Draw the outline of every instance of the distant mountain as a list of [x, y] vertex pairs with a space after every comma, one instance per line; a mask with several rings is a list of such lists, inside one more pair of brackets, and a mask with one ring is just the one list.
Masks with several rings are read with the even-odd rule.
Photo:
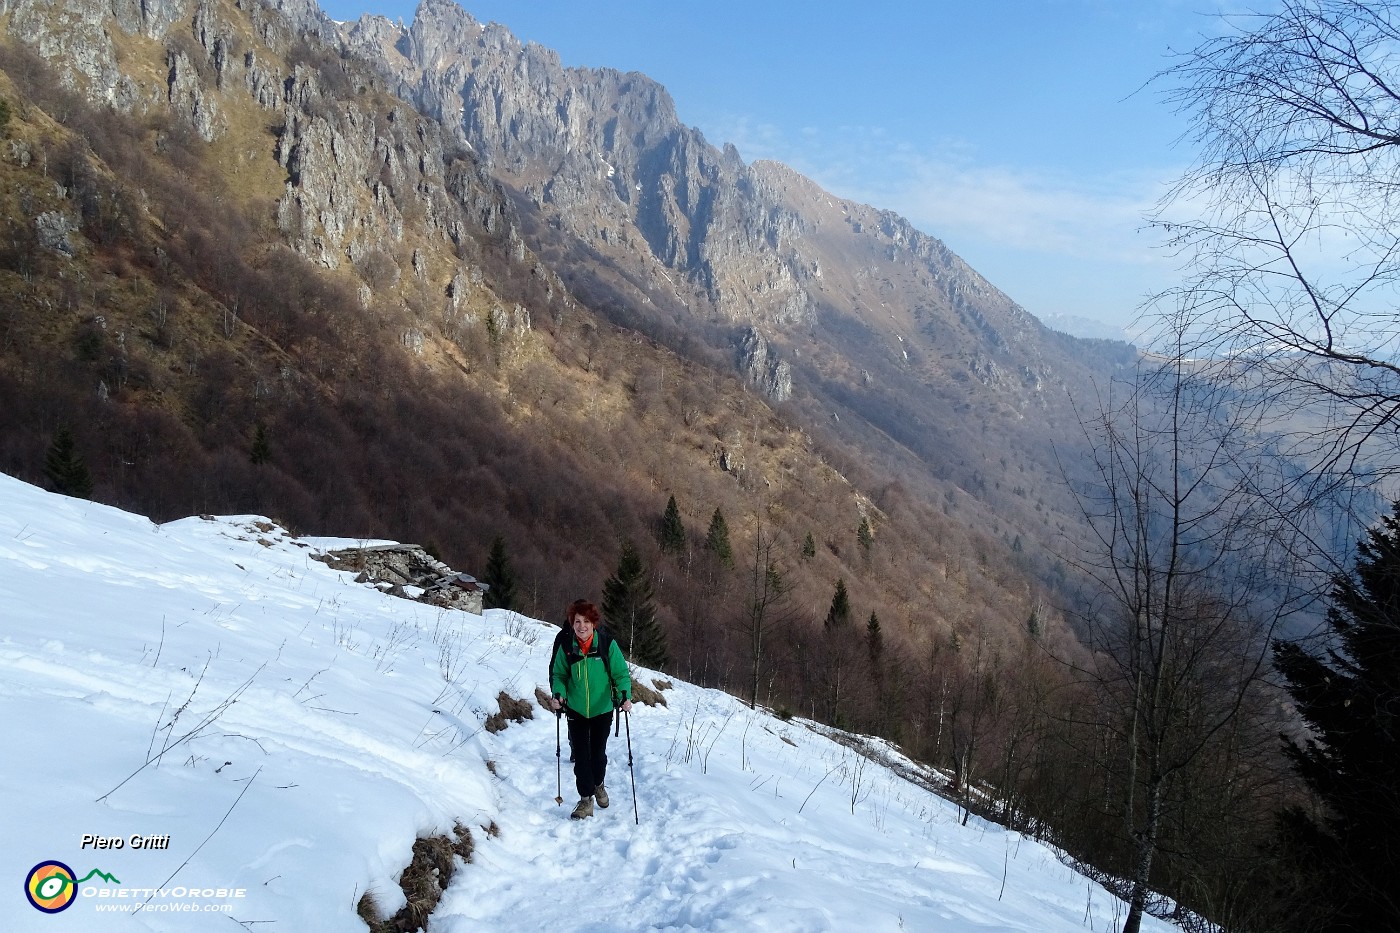
[[[1135, 361], [1131, 347], [1073, 338], [1045, 327], [937, 240], [891, 212], [837, 198], [787, 167], [714, 146], [682, 122], [666, 89], [641, 74], [563, 67], [555, 53], [478, 22], [450, 0], [425, 0], [407, 27], [377, 16], [336, 25], [311, 2], [5, 0], [0, 93], [9, 105], [0, 175], [3, 204], [0, 468], [38, 482], [57, 427], [69, 425], [101, 499], [165, 518], [196, 512], [265, 512], [292, 526], [419, 541], [468, 570], [484, 566], [483, 542], [499, 533], [512, 549], [528, 610], [547, 618], [576, 594], [597, 592], [624, 539], [638, 541], [655, 573], [661, 617], [677, 639], [695, 639], [696, 623], [743, 617], [745, 576], [713, 563], [702, 542], [716, 509], [728, 519], [739, 563], [774, 561], [800, 608], [799, 638], [816, 637], [836, 580], [846, 581], [859, 619], [878, 613], [893, 646], [916, 654], [958, 633], [1015, 642], [1033, 610], [1080, 600], [1072, 554], [1083, 528], [1060, 471], [1088, 464], [1072, 398]], [[659, 553], [654, 522], [674, 493], [691, 537], [683, 558]], [[696, 679], [728, 677], [725, 640], [675, 652]], [[805, 689], [796, 665], [771, 682], [774, 693]]]
[[1055, 314], [1041, 317], [1042, 322], [1048, 327], [1059, 332], [1083, 339], [1107, 340], [1134, 343], [1132, 336], [1123, 328], [1095, 319], [1066, 314]]
[[1051, 443], [1071, 443], [1078, 430], [1067, 400], [1133, 360], [1128, 348], [1085, 346], [1048, 330], [937, 240], [890, 212], [837, 198], [780, 163], [744, 163], [734, 147], [716, 148], [681, 122], [665, 89], [641, 74], [562, 66], [554, 51], [520, 42], [499, 24], [482, 25], [451, 0], [424, 0], [409, 27], [371, 16], [343, 28], [346, 43], [382, 71], [397, 94], [438, 119], [478, 157], [512, 199], [525, 241], [583, 302], [620, 325], [642, 331], [672, 349], [703, 345], [731, 359], [755, 390], [800, 409], [804, 423], [857, 448], [889, 474], [939, 476], [1006, 517], [1024, 509], [982, 464], [1029, 471], [1037, 488], [1060, 484]]

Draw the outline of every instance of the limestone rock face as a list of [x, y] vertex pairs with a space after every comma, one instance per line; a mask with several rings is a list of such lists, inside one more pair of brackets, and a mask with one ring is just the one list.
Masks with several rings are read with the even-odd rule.
[[792, 376], [790, 362], [777, 359], [768, 342], [757, 329], [751, 328], [745, 334], [740, 349], [739, 367], [750, 383], [758, 388], [774, 401], [783, 402], [792, 397]]
[[[59, 0], [0, 0], [0, 15], [8, 15], [8, 34], [60, 68], [64, 81], [91, 100], [134, 115], [164, 108], [209, 143], [230, 134], [230, 113], [251, 104], [270, 114], [265, 123], [281, 127], [272, 149], [288, 175], [276, 211], [277, 223], [293, 248], [331, 269], [377, 256], [412, 266], [412, 252], [396, 255], [405, 238], [405, 214], [422, 219], [423, 233], [459, 254], [471, 255], [477, 234], [506, 236], [517, 227], [512, 207], [494, 179], [461, 147], [460, 136], [404, 104], [385, 115], [377, 101], [359, 101], [347, 69], [327, 68], [340, 41], [337, 26], [310, 0]], [[165, 49], [160, 68], [140, 67], [125, 50], [144, 41]], [[416, 268], [396, 269], [390, 281], [406, 274], [426, 275], [421, 259]], [[325, 44], [319, 61], [308, 51], [318, 39]]]
[[51, 211], [38, 215], [34, 221], [37, 239], [40, 246], [68, 256], [74, 255], [74, 248], [69, 236], [80, 228], [76, 218], [64, 212]]
[[[64, 61], [67, 67], [62, 72], [66, 84], [113, 105], [127, 95], [125, 79], [118, 67], [115, 46], [105, 26], [113, 19], [114, 5], [100, 0], [82, 0], [65, 4], [61, 15], [55, 16], [50, 5], [29, 0], [9, 0], [0, 4], [0, 15], [9, 15], [9, 32], [48, 61]], [[141, 18], [125, 4], [118, 3], [119, 19], [139, 28]]]
[[554, 51], [518, 41], [504, 26], [480, 24], [452, 0], [424, 0], [410, 26], [371, 16], [341, 30], [347, 46], [375, 61], [393, 88], [466, 145], [513, 197], [525, 243], [537, 252], [576, 250], [579, 244], [627, 270], [623, 286], [610, 279], [599, 288], [650, 312], [723, 323], [739, 334], [762, 333], [774, 370], [757, 379], [747, 368], [754, 358], [741, 336], [731, 348], [756, 384], [771, 394], [806, 378], [789, 352], [824, 326], [844, 336], [860, 330], [862, 341], [840, 343], [841, 352], [857, 352], [866, 371], [902, 372], [923, 385], [995, 384], [1015, 409], [1039, 405], [1045, 390], [1064, 382], [1044, 358], [1045, 328], [936, 240], [894, 214], [836, 198], [796, 172], [774, 162], [745, 163], [733, 147], [715, 148], [697, 130], [683, 125], [666, 90], [644, 75], [607, 69], [565, 68]]
[[[976, 432], [981, 416], [1020, 420], [1072, 383], [1084, 385], [1084, 370], [1047, 329], [938, 241], [891, 212], [840, 199], [783, 164], [746, 162], [732, 145], [718, 148], [682, 121], [667, 90], [642, 74], [563, 66], [556, 52], [517, 40], [505, 27], [478, 23], [453, 0], [423, 0], [409, 25], [370, 15], [354, 23], [334, 24], [309, 0], [0, 0], [0, 18], [8, 35], [59, 65], [64, 80], [96, 102], [133, 114], [168, 112], [219, 151], [235, 148], [234, 135], [257, 126], [243, 154], [275, 161], [266, 197], [282, 243], [352, 281], [362, 305], [414, 299], [418, 320], [402, 331], [405, 346], [424, 355], [434, 334], [461, 345], [485, 328], [495, 349], [518, 349], [531, 339], [532, 324], [579, 307], [573, 295], [587, 295], [589, 311], [676, 350], [703, 343], [706, 358], [730, 360], [754, 390], [777, 402], [809, 399], [824, 412], [869, 424], [919, 456], [965, 471], [947, 431]], [[52, 249], [63, 249], [68, 234], [56, 218], [39, 232]], [[493, 285], [509, 279], [534, 298], [496, 298]]]
[[554, 51], [521, 43], [500, 25], [483, 26], [450, 0], [426, 0], [411, 26], [399, 27], [382, 18], [367, 17], [346, 31], [349, 46], [378, 59], [404, 95], [458, 133], [493, 173], [560, 229], [591, 243], [623, 246], [633, 261], [656, 265], [679, 276], [720, 314], [733, 321], [768, 320], [796, 323], [811, 319], [812, 303], [801, 287], [805, 275], [790, 239], [802, 230], [801, 218], [771, 201], [761, 177], [751, 172], [731, 146], [722, 151], [708, 144], [699, 132], [681, 125], [667, 91], [648, 77], [605, 69], [565, 69]]

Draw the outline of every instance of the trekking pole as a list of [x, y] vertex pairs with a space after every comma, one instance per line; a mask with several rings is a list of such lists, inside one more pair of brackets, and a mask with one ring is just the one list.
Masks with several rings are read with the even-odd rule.
[[562, 805], [563, 801], [562, 794], [562, 775], [561, 756], [560, 733], [560, 722], [562, 718], [562, 707], [556, 711], [556, 770], [557, 784], [556, 805]]
[[635, 775], [633, 767], [633, 759], [630, 736], [630, 715], [627, 711], [623, 711], [623, 716], [626, 722], [629, 774], [631, 778], [632, 793], [634, 805], [634, 822], [639, 826], [639, 818], [637, 804], [635, 781]]

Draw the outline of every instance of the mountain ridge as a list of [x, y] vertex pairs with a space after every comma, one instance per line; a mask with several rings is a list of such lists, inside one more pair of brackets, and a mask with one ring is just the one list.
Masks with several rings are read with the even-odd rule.
[[[1078, 436], [1067, 394], [1128, 360], [1053, 335], [936, 240], [892, 213], [838, 199], [776, 162], [745, 165], [732, 146], [719, 151], [679, 124], [665, 89], [637, 74], [560, 67], [556, 56], [436, 0], [403, 29], [378, 18], [336, 26], [311, 3], [173, 2], [136, 6], [67, 0], [83, 27], [72, 31], [33, 0], [7, 0], [6, 36], [55, 57], [59, 78], [101, 107], [88, 112], [29, 74], [10, 130], [9, 203], [47, 198], [73, 250], [66, 254], [26, 242], [5, 273], [18, 310], [11, 310], [6, 470], [35, 478], [56, 420], [93, 426], [78, 442], [94, 464], [100, 495], [156, 512], [276, 510], [298, 525], [336, 521], [447, 548], [458, 565], [479, 565], [483, 555], [455, 551], [463, 524], [494, 523], [532, 549], [523, 555], [540, 605], [597, 585], [612, 556], [597, 528], [643, 541], [666, 493], [675, 490], [696, 533], [721, 505], [747, 548], [773, 534], [813, 623], [837, 578], [916, 651], [958, 630], [1012, 642], [1042, 593], [1074, 590], [1060, 552], [1073, 515], [1052, 448]], [[662, 609], [678, 641], [717, 580], [697, 542]], [[57, 196], [39, 183], [38, 160], [62, 151], [66, 186]], [[273, 439], [270, 463], [238, 462], [260, 423]], [[74, 71], [68, 59], [96, 28], [108, 38]], [[415, 78], [390, 66], [413, 60], [439, 70]], [[874, 551], [854, 539], [864, 520], [874, 524]], [[46, 107], [67, 116], [57, 130], [39, 126]], [[456, 93], [460, 122], [435, 120]], [[527, 535], [529, 521], [554, 526], [555, 536]], [[805, 534], [822, 543], [812, 558], [799, 553]], [[41, 326], [43, 306], [65, 311]], [[14, 207], [14, 231], [32, 236]], [[60, 377], [35, 378], [38, 361]]]

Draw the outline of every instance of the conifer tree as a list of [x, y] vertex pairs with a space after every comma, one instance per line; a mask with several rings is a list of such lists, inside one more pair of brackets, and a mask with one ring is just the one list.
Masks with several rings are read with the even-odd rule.
[[85, 499], [90, 497], [93, 486], [88, 468], [76, 448], [76, 441], [71, 431], [65, 426], [59, 428], [46, 454], [43, 473], [53, 486], [53, 491], [66, 495]]
[[810, 559], [815, 557], [816, 549], [813, 536], [810, 531], [806, 535], [802, 548], [801, 554], [804, 559]]
[[878, 665], [883, 654], [883, 636], [877, 615], [873, 610], [866, 625], [867, 646], [869, 655], [873, 664]]
[[1326, 621], [1330, 639], [1325, 652], [1314, 652], [1295, 640], [1276, 642], [1275, 664], [1311, 733], [1306, 741], [1286, 740], [1285, 751], [1295, 770], [1323, 805], [1320, 814], [1296, 805], [1285, 812], [1280, 823], [1284, 848], [1302, 867], [1301, 878], [1313, 888], [1304, 899], [1302, 911], [1319, 910], [1318, 916], [1296, 918], [1300, 929], [1359, 930], [1400, 929], [1400, 893], [1394, 881], [1400, 874], [1400, 852], [1394, 844], [1400, 833], [1400, 801], [1395, 782], [1400, 770], [1400, 549], [1400, 507], [1400, 502], [1358, 545], [1354, 570], [1335, 579]]
[[870, 668], [874, 718], [877, 731], [883, 734], [889, 719], [889, 693], [886, 688], [888, 678], [884, 654], [884, 640], [877, 614], [872, 610], [866, 626], [866, 645]]
[[[827, 650], [823, 652], [825, 670], [823, 676], [826, 687], [826, 714], [828, 721], [842, 728], [846, 728], [845, 707], [849, 684], [847, 674], [854, 656], [853, 647], [847, 637], [832, 638]], [[844, 578], [838, 578], [831, 604], [824, 623], [827, 635], [844, 634], [851, 623], [852, 612]]]
[[656, 617], [652, 586], [635, 545], [629, 541], [623, 544], [616, 573], [604, 583], [601, 609], [605, 625], [630, 660], [653, 669], [661, 669], [669, 663], [665, 635]]
[[256, 427], [250, 453], [250, 461], [255, 465], [260, 465], [269, 461], [271, 457], [271, 448], [265, 425], [259, 423]]
[[861, 547], [868, 552], [873, 542], [873, 533], [867, 517], [862, 517], [857, 533], [858, 541]]
[[679, 553], [685, 550], [686, 534], [674, 495], [670, 495], [660, 526], [660, 548], [663, 553]]
[[483, 608], [491, 608], [508, 610], [513, 609], [515, 594], [515, 581], [503, 538], [497, 534], [493, 541], [482, 580], [489, 588], [483, 596]]
[[716, 507], [710, 523], [705, 544], [706, 549], [715, 555], [724, 566], [730, 568], [734, 567], [734, 559], [726, 522], [719, 507]]
[[825, 622], [825, 628], [829, 631], [843, 628], [850, 623], [852, 611], [846, 586], [843, 578], [839, 578], [836, 585], [832, 601]]

